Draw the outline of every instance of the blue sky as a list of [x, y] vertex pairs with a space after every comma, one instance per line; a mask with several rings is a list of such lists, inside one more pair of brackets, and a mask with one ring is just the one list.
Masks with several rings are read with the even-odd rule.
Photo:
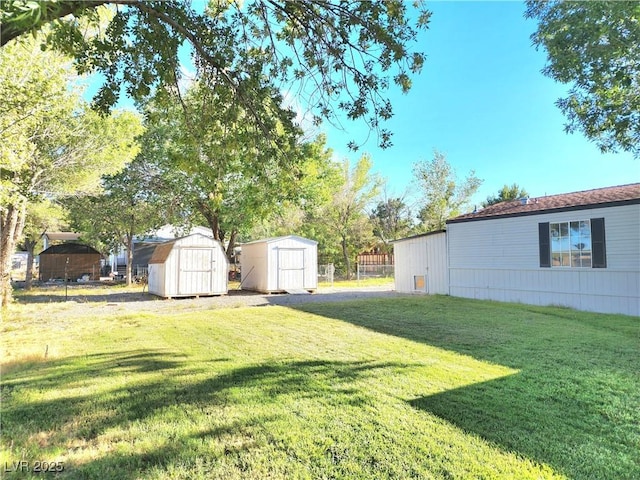
[[[516, 183], [527, 190], [531, 196], [540, 196], [636, 182], [640, 181], [640, 161], [627, 154], [604, 155], [580, 133], [568, 134], [564, 132], [565, 117], [553, 103], [568, 90], [567, 86], [557, 83], [539, 73], [546, 63], [546, 52], [532, 47], [530, 36], [537, 26], [535, 22], [524, 18], [525, 5], [520, 2], [427, 2], [432, 15], [429, 29], [420, 34], [418, 49], [427, 55], [422, 74], [413, 78], [413, 88], [406, 96], [394, 91], [391, 96], [396, 116], [385, 125], [394, 132], [392, 148], [383, 151], [377, 147], [375, 138], [371, 138], [359, 151], [371, 154], [376, 172], [388, 179], [388, 193], [394, 195], [408, 193], [410, 199], [418, 193], [411, 188], [412, 166], [416, 161], [432, 158], [434, 149], [444, 153], [461, 180], [473, 169], [484, 182], [471, 202], [478, 205], [490, 195], [496, 194], [502, 185]], [[345, 122], [347, 132], [325, 127], [329, 145], [338, 157], [356, 159], [358, 155], [348, 151], [346, 144], [352, 138], [362, 142], [367, 136], [365, 125], [358, 122]]]
[[[432, 14], [429, 29], [420, 33], [416, 50], [426, 53], [426, 60], [421, 74], [413, 77], [413, 88], [405, 96], [396, 88], [389, 92], [395, 115], [384, 126], [394, 132], [393, 147], [382, 151], [364, 122], [343, 120], [344, 131], [326, 124], [319, 130], [324, 132], [337, 160], [348, 158], [355, 162], [363, 152], [370, 154], [374, 164], [374, 171], [386, 179], [388, 196], [405, 196], [411, 204], [420, 194], [412, 185], [412, 167], [415, 162], [432, 159], [434, 149], [444, 153], [461, 181], [473, 170], [484, 181], [470, 203], [470, 209], [498, 191], [503, 185], [516, 183], [534, 197], [630, 183], [640, 182], [640, 161], [625, 153], [603, 155], [596, 146], [580, 133], [568, 134], [564, 131], [565, 118], [554, 103], [570, 88], [541, 75], [546, 61], [546, 51], [533, 48], [530, 37], [536, 27], [536, 22], [524, 18], [525, 3], [512, 1], [478, 2], [441, 1], [426, 3]], [[347, 150], [349, 140], [363, 142], [368, 139], [357, 153]], [[192, 69], [187, 59], [189, 49], [185, 46], [184, 52], [186, 73]], [[194, 0], [193, 7], [200, 10], [204, 5], [203, 0]], [[94, 94], [96, 87], [95, 83], [88, 88], [87, 96]], [[131, 103], [121, 98], [120, 107]]]

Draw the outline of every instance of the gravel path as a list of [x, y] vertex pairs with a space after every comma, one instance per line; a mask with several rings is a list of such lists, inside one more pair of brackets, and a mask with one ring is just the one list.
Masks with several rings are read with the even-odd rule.
[[357, 299], [387, 297], [393, 297], [401, 295], [392, 290], [393, 284], [378, 287], [320, 288], [313, 294], [265, 294], [231, 289], [227, 295], [195, 298], [163, 299], [147, 293], [130, 293], [97, 291], [95, 295], [74, 295], [72, 290], [69, 290], [68, 301], [64, 301], [63, 297], [53, 298], [47, 295], [31, 296], [25, 303], [47, 303], [51, 306], [56, 304], [64, 309], [64, 315], [80, 315], [97, 316], [107, 314], [115, 315], [138, 312], [146, 312], [164, 314], [172, 314], [223, 308], [235, 308], [247, 306], [267, 306], [278, 305], [283, 306], [317, 302], [336, 302]]

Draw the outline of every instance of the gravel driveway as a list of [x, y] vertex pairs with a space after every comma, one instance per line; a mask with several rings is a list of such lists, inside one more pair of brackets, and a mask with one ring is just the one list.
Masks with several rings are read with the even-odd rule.
[[172, 314], [223, 308], [234, 308], [248, 306], [294, 305], [315, 302], [336, 302], [356, 299], [389, 297], [401, 295], [392, 290], [393, 284], [383, 286], [369, 287], [342, 287], [320, 288], [313, 294], [267, 294], [231, 289], [227, 295], [209, 297], [164, 299], [148, 293], [129, 293], [99, 290], [95, 294], [74, 295], [73, 289], [69, 289], [68, 301], [59, 296], [39, 295], [31, 296], [19, 303], [55, 303], [60, 306], [64, 305], [64, 315], [84, 315], [125, 314], [129, 312], [149, 312], [163, 314]]

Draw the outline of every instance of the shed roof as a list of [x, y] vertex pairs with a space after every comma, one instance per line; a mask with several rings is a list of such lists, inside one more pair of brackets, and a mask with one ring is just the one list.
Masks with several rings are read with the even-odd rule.
[[243, 245], [249, 245], [263, 243], [271, 243], [289, 239], [293, 239], [304, 242], [309, 243], [317, 244], [318, 242], [314, 240], [295, 235], [289, 235], [285, 236], [273, 237], [262, 239], [256, 240], [249, 242], [244, 243]]
[[203, 238], [210, 242], [220, 245], [218, 241], [213, 239], [214, 238], [198, 233], [193, 234], [171, 240], [158, 244], [152, 254], [148, 262], [150, 264], [165, 263], [169, 256], [175, 244], [186, 238], [194, 236], [198, 236]]
[[40, 255], [55, 254], [94, 254], [101, 255], [98, 251], [91, 247], [90, 246], [76, 243], [62, 243], [64, 244], [54, 245], [41, 252]]
[[577, 210], [617, 206], [627, 204], [635, 204], [640, 203], [640, 183], [616, 186], [582, 191], [527, 199], [508, 201], [489, 206], [476, 212], [462, 215], [449, 220], [445, 223], [457, 223], [498, 218], [533, 215], [551, 212]]
[[45, 232], [44, 236], [48, 237], [49, 240], [54, 241], [72, 241], [77, 240], [81, 237], [79, 233], [71, 232]]
[[396, 243], [419, 238], [436, 235], [439, 234], [446, 233], [446, 229], [442, 229], [440, 230], [432, 231], [407, 237], [394, 240], [390, 243]]
[[149, 264], [165, 263], [169, 255], [172, 250], [176, 240], [171, 241], [165, 242], [156, 246], [154, 251], [149, 260]]

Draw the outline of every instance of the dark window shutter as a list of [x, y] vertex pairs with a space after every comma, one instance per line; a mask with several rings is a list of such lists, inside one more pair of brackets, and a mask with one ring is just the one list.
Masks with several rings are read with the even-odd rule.
[[606, 254], [605, 231], [605, 218], [595, 218], [591, 220], [592, 250], [592, 268], [606, 268]]
[[539, 245], [540, 267], [551, 267], [550, 235], [550, 227], [548, 222], [544, 223], [539, 223]]

